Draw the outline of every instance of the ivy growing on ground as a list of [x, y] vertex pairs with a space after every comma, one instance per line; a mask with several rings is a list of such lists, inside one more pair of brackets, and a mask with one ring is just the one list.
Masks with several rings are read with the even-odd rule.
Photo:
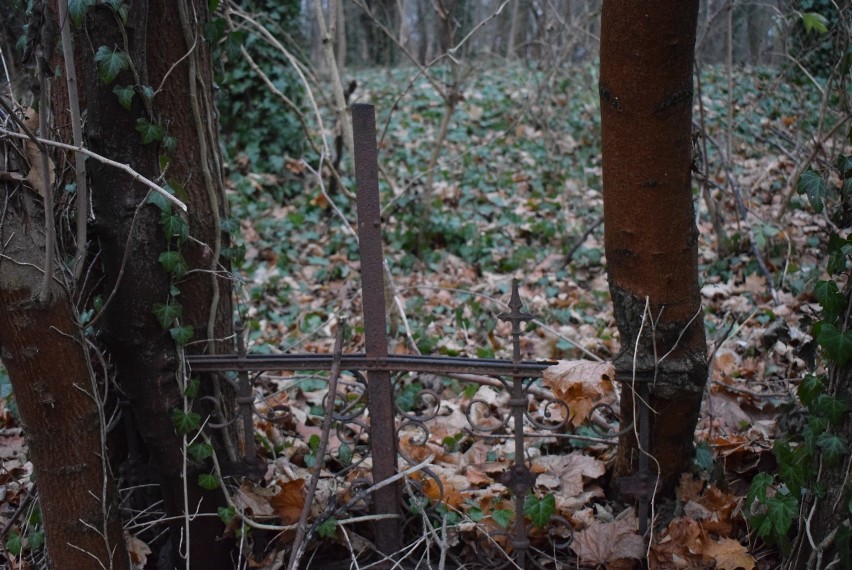
[[[773, 450], [778, 465], [776, 474], [760, 473], [752, 481], [745, 503], [748, 519], [758, 535], [770, 544], [776, 544], [786, 555], [791, 549], [791, 535], [803, 501], [811, 494], [821, 498], [827, 491], [819, 480], [818, 464], [831, 468], [850, 455], [849, 442], [837, 429], [850, 409], [850, 403], [831, 394], [828, 374], [807, 374], [798, 387], [797, 394], [808, 418], [800, 433], [789, 435], [776, 441]], [[838, 288], [836, 279], [845, 276], [847, 284], [852, 275], [848, 269], [852, 260], [852, 235], [845, 237], [835, 233], [830, 236], [826, 268], [831, 278], [816, 283], [813, 293], [821, 309], [821, 318], [812, 326], [812, 335], [820, 349], [826, 368], [842, 368], [852, 361], [852, 332], [847, 321], [849, 314], [846, 295]], [[832, 184], [827, 181], [827, 174], [811, 170], [801, 177], [797, 191], [808, 196], [811, 205], [817, 212], [829, 207], [831, 216], [838, 222], [847, 219], [852, 209], [852, 158], [841, 155], [834, 165], [839, 184]], [[841, 526], [837, 531], [836, 540], [839, 552], [850, 552], [852, 545], [849, 526]], [[845, 498], [848, 511], [852, 516], [852, 494], [847, 487]]]
[[[205, 38], [218, 48], [220, 57], [216, 58], [216, 80], [222, 92], [217, 100], [221, 127], [230, 136], [223, 138], [230, 161], [248, 160], [247, 168], [253, 172], [281, 173], [285, 171], [285, 157], [301, 157], [304, 150], [305, 135], [295, 113], [285, 107], [241, 54], [240, 47], [244, 48], [279, 91], [301, 108], [304, 88], [288, 60], [273, 46], [257, 35], [243, 30], [228, 31], [225, 18], [214, 18], [205, 30]], [[301, 13], [300, 3], [295, 1], [253, 0], [242, 4], [242, 8], [258, 16], [262, 23], [278, 36], [289, 38], [286, 48], [298, 56], [300, 39], [298, 32]]]

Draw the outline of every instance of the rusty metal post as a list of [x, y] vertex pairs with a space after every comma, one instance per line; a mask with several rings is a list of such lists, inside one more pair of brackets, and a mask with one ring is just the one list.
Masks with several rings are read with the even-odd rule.
[[[524, 568], [530, 544], [527, 534], [524, 516], [526, 494], [534, 487], [536, 477], [526, 465], [523, 431], [525, 413], [528, 405], [526, 393], [523, 386], [526, 375], [516, 369], [513, 373], [511, 396], [509, 403], [513, 414], [515, 454], [514, 463], [501, 480], [515, 495], [515, 527], [512, 541], [515, 562], [519, 568]], [[520, 336], [522, 335], [521, 323], [533, 320], [533, 315], [522, 311], [523, 305], [520, 299], [517, 278], [512, 281], [512, 291], [509, 306], [511, 312], [499, 314], [498, 319], [510, 322], [512, 326], [513, 364], [521, 364]]]
[[[357, 210], [362, 286], [366, 358], [380, 359], [388, 356], [384, 288], [384, 266], [382, 249], [381, 216], [378, 183], [378, 167], [375, 116], [374, 106], [366, 104], [355, 104], [352, 109], [357, 195]], [[379, 370], [367, 371], [370, 424], [369, 438], [372, 456], [374, 485], [393, 476], [397, 473], [397, 435], [394, 418], [394, 405], [390, 372]], [[389, 557], [401, 549], [401, 525], [399, 520], [385, 519], [374, 522], [375, 541], [378, 551]], [[375, 513], [400, 515], [400, 485], [391, 484], [376, 491], [372, 500]]]
[[[257, 455], [253, 424], [254, 402], [253, 388], [247, 370], [243, 370], [238, 373], [238, 391], [236, 400], [239, 405], [243, 423], [242, 430], [244, 438], [244, 453], [243, 460], [249, 472], [255, 471], [257, 460]], [[238, 321], [234, 327], [237, 343], [238, 359], [244, 362], [246, 358], [245, 329], [242, 321]]]

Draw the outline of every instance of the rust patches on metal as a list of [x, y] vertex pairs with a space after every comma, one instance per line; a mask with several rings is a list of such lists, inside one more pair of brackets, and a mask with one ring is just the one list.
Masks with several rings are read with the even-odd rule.
[[[381, 215], [378, 181], [378, 168], [375, 113], [373, 105], [357, 104], [352, 106], [352, 111], [357, 199], [358, 232], [361, 263], [362, 295], [366, 357], [380, 359], [388, 356], [384, 288], [384, 264], [382, 248]], [[367, 372], [370, 422], [370, 444], [373, 462], [372, 468], [374, 484], [392, 478], [397, 472], [397, 440], [395, 424], [393, 395], [390, 374], [387, 370], [373, 370]], [[375, 541], [380, 553], [390, 557], [401, 549], [402, 543], [399, 520], [383, 519], [374, 523]], [[401, 486], [397, 483], [380, 488], [374, 493], [373, 508], [376, 513], [400, 515]]]

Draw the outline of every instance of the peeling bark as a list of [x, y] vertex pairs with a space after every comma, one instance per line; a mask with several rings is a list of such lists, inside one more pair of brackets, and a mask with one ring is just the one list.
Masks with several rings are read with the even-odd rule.
[[[698, 0], [668, 0], [651, 8], [645, 1], [605, 1], [602, 10], [601, 62], [599, 91], [601, 104], [606, 253], [610, 288], [623, 348], [615, 360], [618, 375], [630, 379], [635, 371], [652, 382], [650, 452], [659, 466], [663, 492], [672, 493], [679, 474], [690, 468], [694, 453], [693, 438], [707, 373], [706, 345], [697, 274], [697, 240], [691, 186], [691, 151], [692, 73]], [[621, 439], [615, 474], [620, 477], [634, 472], [639, 451], [635, 437], [630, 433]], [[633, 421], [634, 398], [631, 385], [627, 383], [622, 408], [625, 427]]]

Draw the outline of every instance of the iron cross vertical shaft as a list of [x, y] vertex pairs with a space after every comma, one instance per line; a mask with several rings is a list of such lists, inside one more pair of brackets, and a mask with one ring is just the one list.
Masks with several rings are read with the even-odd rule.
[[[361, 263], [362, 295], [366, 356], [375, 360], [388, 357], [385, 305], [384, 263], [382, 249], [381, 214], [378, 181], [378, 164], [374, 106], [366, 104], [356, 104], [351, 107], [353, 124], [355, 169], [357, 192], [357, 222]], [[395, 424], [394, 405], [390, 372], [386, 370], [369, 370], [367, 374], [368, 408], [370, 420], [369, 439], [373, 464], [372, 471], [375, 485], [392, 477], [397, 473], [397, 432]], [[381, 519], [374, 523], [375, 543], [381, 554], [391, 557], [401, 548], [401, 522], [393, 519]], [[400, 514], [400, 485], [391, 484], [375, 491], [373, 498], [374, 512], [384, 514]]]
[[[511, 396], [509, 402], [512, 412], [514, 424], [514, 434], [515, 452], [514, 465], [501, 477], [501, 482], [511, 490], [515, 497], [515, 526], [512, 541], [514, 552], [514, 562], [519, 568], [524, 568], [530, 543], [527, 535], [524, 517], [526, 495], [535, 485], [536, 475], [531, 472], [525, 462], [523, 434], [524, 436], [524, 420], [527, 410], [527, 394], [524, 388], [524, 374], [517, 369], [513, 372]], [[523, 305], [519, 293], [518, 279], [513, 279], [511, 296], [508, 306], [511, 312], [499, 314], [498, 319], [512, 323], [513, 364], [519, 364], [521, 360], [520, 337], [522, 333], [521, 323], [534, 319], [531, 314], [522, 311]]]

